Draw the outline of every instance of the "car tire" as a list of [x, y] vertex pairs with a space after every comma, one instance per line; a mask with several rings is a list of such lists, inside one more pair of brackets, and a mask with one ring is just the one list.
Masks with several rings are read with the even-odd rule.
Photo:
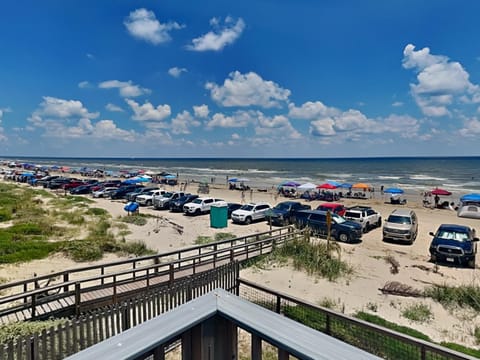
[[147, 200], [146, 202], [146, 206], [151, 206], [152, 205], [152, 201], [151, 200]]
[[475, 269], [475, 258], [472, 259], [467, 262], [467, 266], [470, 268]]
[[379, 218], [376, 225], [378, 229], [379, 228], [382, 226], [382, 220], [383, 219]]
[[197, 216], [201, 214], [201, 210], [198, 208], [197, 210], [196, 208], [194, 215], [198, 215]]
[[346, 243], [350, 241], [350, 236], [346, 233], [342, 233], [344, 232], [340, 233], [339, 232], [338, 239], [339, 241], [344, 242]]
[[249, 225], [250, 223], [251, 225], [252, 219], [251, 217], [247, 217], [245, 220], [245, 224]]
[[367, 233], [369, 230], [370, 226], [371, 225], [367, 222], [364, 227], [362, 231], [364, 232], [362, 233]]

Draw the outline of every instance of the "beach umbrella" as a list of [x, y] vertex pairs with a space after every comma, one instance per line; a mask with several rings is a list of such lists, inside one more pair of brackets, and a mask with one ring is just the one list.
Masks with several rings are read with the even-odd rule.
[[293, 181], [285, 181], [281, 183], [280, 186], [293, 187], [297, 187], [301, 185], [300, 183]]
[[176, 177], [176, 175], [168, 174], [169, 175], [165, 175], [164, 178], [167, 179], [175, 179]]
[[405, 191], [399, 188], [388, 188], [384, 190], [384, 193], [397, 194], [403, 194], [404, 192]]
[[323, 183], [325, 184], [318, 185], [317, 188], [322, 189], [331, 189], [329, 190], [335, 189], [338, 187], [334, 185], [329, 183]]
[[316, 185], [312, 183], [307, 183], [300, 185], [297, 189], [301, 191], [305, 191], [312, 190], [316, 188]]
[[359, 188], [365, 190], [366, 190], [371, 187], [370, 186], [370, 185], [363, 183], [355, 183], [357, 184], [353, 184], [352, 188]]
[[335, 187], [340, 187], [341, 183], [338, 182], [333, 180], [327, 180], [326, 183], [328, 183], [337, 186]]
[[452, 193], [446, 190], [440, 188], [436, 188], [432, 190], [431, 193], [433, 195], [448, 196], [452, 194]]
[[480, 202], [480, 194], [478, 193], [473, 193], [471, 194], [467, 194], [461, 197], [460, 200], [462, 202], [472, 201], [473, 202]]
[[346, 188], [348, 189], [352, 188], [352, 184], [348, 183], [343, 183], [338, 187], [342, 188]]

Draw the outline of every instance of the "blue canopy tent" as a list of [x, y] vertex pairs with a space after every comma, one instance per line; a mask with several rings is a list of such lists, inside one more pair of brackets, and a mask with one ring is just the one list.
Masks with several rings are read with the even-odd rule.
[[169, 175], [165, 175], [164, 178], [167, 179], [175, 179], [176, 177], [176, 175], [168, 174]]
[[470, 193], [472, 194], [467, 194], [462, 196], [460, 199], [461, 202], [470, 202], [468, 201], [475, 202], [480, 202], [480, 194], [478, 193]]
[[348, 189], [352, 188], [353, 184], [347, 183], [343, 183], [338, 186], [340, 188], [344, 188]]
[[330, 184], [338, 188], [339, 186], [340, 188], [342, 184], [336, 181], [332, 180], [327, 180], [326, 183]]
[[395, 194], [403, 194], [404, 192], [405, 191], [399, 188], [388, 188], [384, 190], [384, 193]]

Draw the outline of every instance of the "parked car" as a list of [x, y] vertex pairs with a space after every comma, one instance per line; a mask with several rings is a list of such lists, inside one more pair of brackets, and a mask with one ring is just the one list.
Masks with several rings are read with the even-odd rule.
[[110, 180], [112, 181], [104, 182], [99, 182], [92, 187], [92, 192], [94, 192], [100, 190], [101, 188], [108, 187], [115, 187], [117, 188], [121, 186], [121, 181], [119, 180]]
[[[324, 237], [328, 236], [327, 212], [320, 210], [302, 210], [304, 211], [299, 211], [294, 214], [294, 222], [298, 228], [303, 228], [308, 227], [313, 234]], [[331, 213], [331, 228], [330, 226], [331, 237], [338, 241], [347, 242], [354, 242], [360, 240], [363, 234], [361, 225], [353, 221], [349, 221], [335, 213]]]
[[47, 175], [37, 180], [35, 184], [37, 186], [48, 187], [46, 186], [48, 182], [60, 177], [59, 175]]
[[104, 187], [100, 189], [92, 192], [92, 196], [95, 198], [106, 198], [110, 197], [110, 194], [118, 189], [118, 187]]
[[321, 203], [317, 208], [317, 210], [328, 211], [332, 212], [341, 216], [344, 216], [347, 210], [347, 209], [343, 204], [335, 203]]
[[89, 185], [85, 184], [87, 185], [82, 185], [72, 189], [68, 192], [73, 195], [88, 194], [92, 193], [91, 192], [92, 184]]
[[75, 188], [79, 186], [85, 185], [89, 185], [90, 184], [80, 180], [73, 180], [69, 182], [64, 184], [61, 186], [63, 189], [68, 191], [69, 190]]
[[432, 262], [443, 262], [462, 265], [466, 265], [471, 268], [475, 268], [475, 264], [477, 249], [477, 243], [479, 239], [476, 235], [475, 229], [463, 225], [445, 224], [441, 224], [435, 234], [432, 232], [429, 233], [433, 238], [430, 245], [429, 250]]
[[359, 223], [362, 227], [362, 231], [366, 233], [373, 227], [381, 227], [382, 221], [381, 215], [375, 210], [368, 206], [355, 206], [347, 209], [344, 215], [345, 219]]
[[[128, 201], [132, 201], [132, 202], [136, 201], [136, 197], [144, 193], [146, 193], [150, 191], [159, 189], [158, 186], [147, 186], [143, 187], [137, 187], [136, 189], [131, 191], [125, 195], [126, 200]], [[126, 186], [139, 186], [137, 185], [123, 185]]]
[[185, 193], [183, 192], [165, 192], [159, 196], [155, 196], [152, 203], [155, 209], [159, 210], [162, 209], [169, 209], [170, 205], [170, 203], [176, 200], [185, 195]]
[[292, 218], [295, 212], [303, 210], [311, 210], [311, 205], [305, 205], [299, 202], [295, 201], [285, 201], [279, 203], [270, 209], [266, 213], [266, 219], [273, 225], [283, 226], [292, 223]]
[[58, 189], [62, 188], [65, 184], [67, 184], [71, 182], [71, 179], [69, 178], [57, 178], [48, 182], [43, 186], [50, 189]]
[[227, 203], [227, 218], [230, 219], [231, 217], [232, 212], [236, 210], [241, 208], [242, 204], [238, 203]]
[[418, 219], [416, 214], [413, 210], [407, 209], [395, 209], [389, 216], [386, 220], [384, 224], [383, 231], [383, 240], [388, 239], [392, 240], [409, 242], [411, 244], [415, 241], [418, 231]]
[[208, 197], [200, 197], [190, 202], [185, 204], [183, 208], [186, 215], [198, 215], [210, 212], [210, 209], [213, 204], [226, 205], [228, 204], [224, 200]]
[[232, 222], [237, 223], [245, 224], [249, 224], [254, 221], [264, 220], [266, 215], [267, 210], [271, 209], [270, 204], [263, 202], [257, 203], [251, 203], [243, 205], [242, 207], [232, 212], [231, 216]]
[[161, 189], [155, 189], [157, 190], [153, 190], [145, 192], [144, 192], [138, 195], [135, 200], [138, 204], [146, 206], [151, 206], [153, 203], [155, 198], [158, 197], [162, 197], [166, 192], [165, 190]]
[[182, 197], [170, 203], [170, 211], [175, 212], [183, 212], [183, 209], [184, 205], [198, 198], [199, 196], [195, 194], [187, 194]]
[[140, 185], [128, 185], [126, 186], [122, 186], [120, 187], [115, 191], [110, 194], [110, 198], [113, 199], [123, 199], [129, 193], [135, 192], [136, 191], [143, 187]]

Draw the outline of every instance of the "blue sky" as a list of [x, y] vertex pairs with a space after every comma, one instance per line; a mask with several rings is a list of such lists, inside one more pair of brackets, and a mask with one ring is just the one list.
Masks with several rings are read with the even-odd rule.
[[479, 155], [480, 121], [480, 54], [478, 17], [480, 6], [478, 1], [348, 0], [329, 1], [299, 0], [186, 1], [172, 0], [68, 0], [18, 0], [2, 3], [0, 22], [0, 156], [147, 157], [329, 157]]

